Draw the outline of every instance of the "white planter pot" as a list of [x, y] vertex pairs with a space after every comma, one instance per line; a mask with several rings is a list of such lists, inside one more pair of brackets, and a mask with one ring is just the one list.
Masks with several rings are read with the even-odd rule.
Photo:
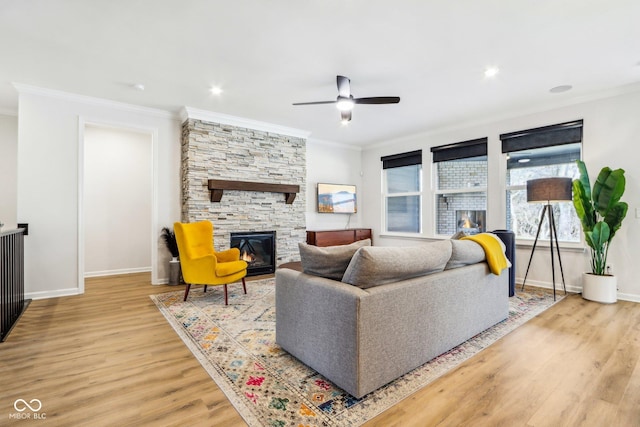
[[603, 303], [617, 303], [617, 278], [612, 275], [596, 275], [589, 273], [583, 273], [582, 290], [582, 297], [588, 300]]

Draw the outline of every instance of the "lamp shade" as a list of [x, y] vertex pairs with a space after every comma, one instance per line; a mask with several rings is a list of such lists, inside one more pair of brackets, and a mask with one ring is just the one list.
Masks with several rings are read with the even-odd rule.
[[556, 177], [552, 178], [548, 178], [536, 179], [527, 181], [527, 202], [549, 202], [568, 201], [572, 200], [572, 178]]

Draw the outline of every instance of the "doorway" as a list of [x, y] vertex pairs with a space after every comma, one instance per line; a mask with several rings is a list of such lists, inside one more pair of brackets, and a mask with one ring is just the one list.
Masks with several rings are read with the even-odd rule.
[[81, 209], [80, 283], [84, 284], [84, 278], [143, 272], [151, 272], [154, 260], [152, 243], [153, 217], [153, 133], [147, 130], [139, 130], [106, 125], [85, 123], [82, 129], [81, 155], [83, 160], [80, 201]]

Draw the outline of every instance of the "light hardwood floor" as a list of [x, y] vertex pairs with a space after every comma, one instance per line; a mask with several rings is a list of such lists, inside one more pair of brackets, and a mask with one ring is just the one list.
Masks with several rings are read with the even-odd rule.
[[[241, 426], [246, 424], [156, 308], [148, 295], [176, 290], [184, 287], [150, 286], [148, 273], [87, 280], [85, 295], [34, 301], [5, 342], [0, 344], [0, 425], [95, 426]], [[640, 304], [621, 301], [611, 306], [583, 301], [579, 295], [572, 295], [494, 344], [435, 382], [369, 422], [365, 426], [640, 426]], [[16, 399], [40, 399], [46, 420], [31, 421], [10, 419]], [[229, 292], [242, 292], [232, 286]]]

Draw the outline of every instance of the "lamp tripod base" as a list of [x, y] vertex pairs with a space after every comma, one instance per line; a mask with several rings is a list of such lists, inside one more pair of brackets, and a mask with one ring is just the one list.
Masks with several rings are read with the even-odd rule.
[[550, 226], [550, 251], [551, 259], [552, 279], [554, 302], [556, 298], [555, 267], [554, 262], [554, 239], [561, 274], [564, 293], [566, 296], [566, 288], [558, 242], [557, 237], [557, 232], [553, 212], [551, 205], [547, 202], [543, 207], [534, 243], [523, 282], [521, 290], [524, 288], [532, 260], [537, 244], [542, 225], [545, 217], [545, 213], [547, 214]]

